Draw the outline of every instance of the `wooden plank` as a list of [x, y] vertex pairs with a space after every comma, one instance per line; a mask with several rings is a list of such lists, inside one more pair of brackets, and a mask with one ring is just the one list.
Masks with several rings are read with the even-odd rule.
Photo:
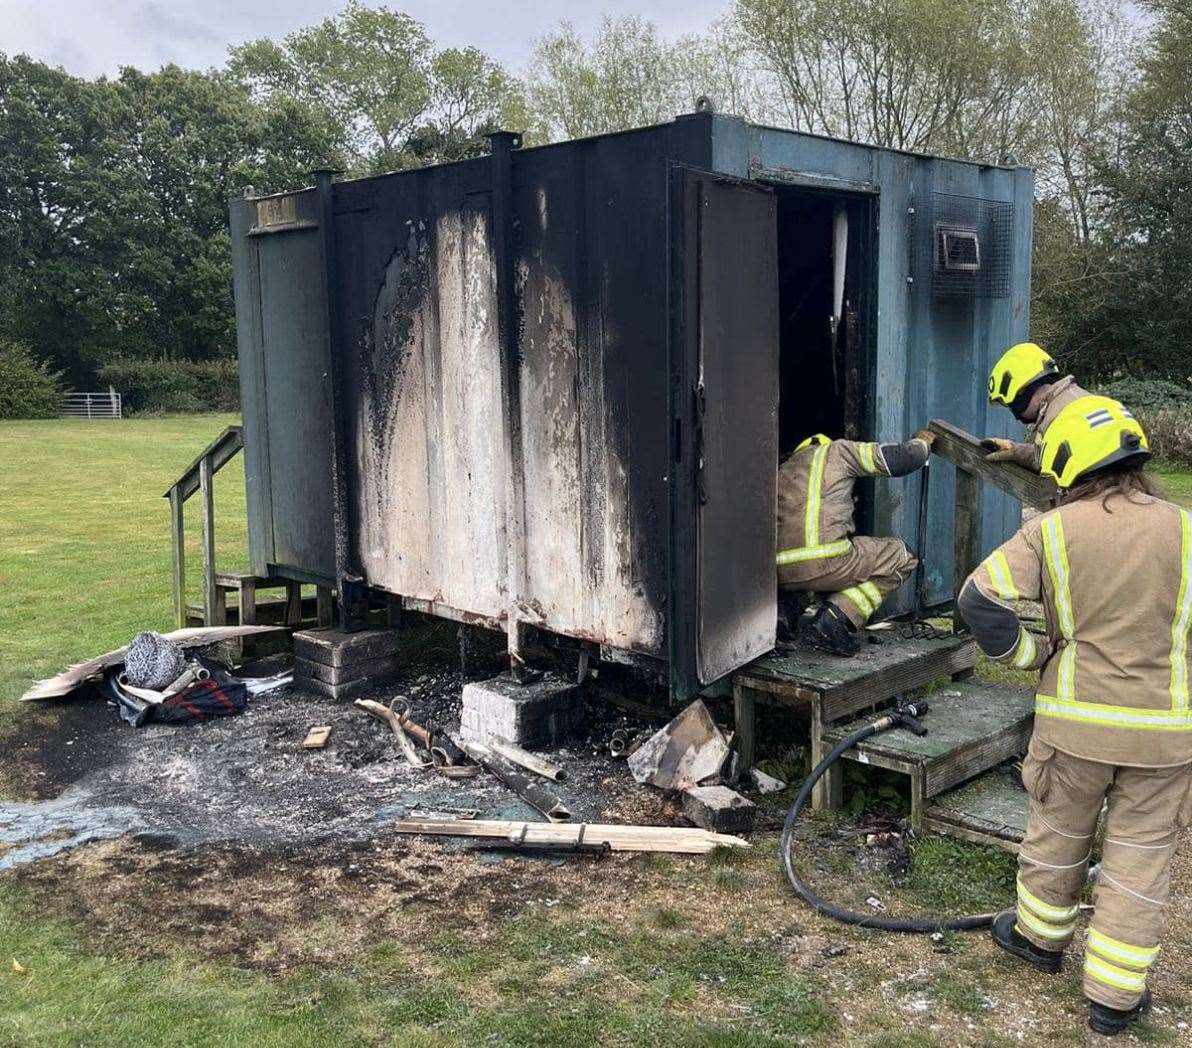
[[332, 730], [331, 726], [317, 726], [309, 729], [309, 730], [301, 745], [305, 749], [321, 749], [325, 747], [330, 737]]
[[331, 626], [333, 619], [333, 591], [331, 587], [321, 586], [316, 586], [316, 618], [319, 626]]
[[[981, 493], [977, 477], [971, 473], [958, 467], [956, 473], [956, 497], [954, 523], [954, 586], [957, 591], [977, 565], [980, 552], [979, 540], [981, 515]], [[957, 608], [953, 612], [953, 630], [958, 633], [968, 629]]]
[[178, 493], [171, 490], [170, 497], [172, 560], [172, 579], [176, 627], [182, 628], [187, 625], [185, 586], [185, 551], [184, 506], [182, 496]]
[[[837, 810], [843, 805], [843, 767], [837, 762], [827, 770], [813, 788], [812, 795], [812, 806], [814, 810]], [[825, 727], [821, 705], [815, 702], [811, 709], [810, 733], [811, 749], [811, 764], [814, 769], [827, 754], [828, 750], [824, 743]]]
[[240, 582], [237, 592], [237, 604], [240, 624], [256, 624], [256, 596], [257, 582], [255, 578], [244, 578]]
[[[1033, 696], [1024, 690], [973, 682], [967, 682], [952, 689], [957, 695], [927, 697], [931, 707], [923, 722], [929, 733], [919, 737], [904, 729], [884, 732], [867, 740], [845, 755], [851, 759], [911, 775], [917, 779], [923, 798], [931, 798], [1025, 751], [1033, 722]], [[824, 748], [831, 747], [869, 721], [865, 720], [832, 728], [825, 733]]]
[[739, 671], [733, 680], [757, 691], [768, 693], [773, 701], [795, 705], [820, 703], [824, 724], [830, 724], [898, 694], [971, 669], [977, 663], [977, 647], [969, 636], [949, 636], [931, 639], [888, 639], [879, 645], [866, 645], [859, 654], [851, 658], [834, 657], [801, 645], [788, 652], [767, 655]]
[[756, 707], [753, 690], [735, 681], [733, 687], [734, 710], [735, 744], [740, 758], [742, 769], [746, 771], [754, 765], [756, 757], [755, 729], [756, 721]]
[[211, 458], [203, 458], [199, 465], [199, 488], [201, 495], [203, 594], [204, 621], [208, 625], [212, 625], [217, 601], [217, 588], [215, 584], [215, 547], [214, 524], [213, 481], [214, 468]]
[[718, 848], [748, 848], [750, 843], [738, 837], [699, 829], [584, 823], [561, 824], [487, 820], [406, 820], [395, 824], [395, 831], [404, 834], [421, 834], [502, 839], [515, 846], [520, 845], [543, 847], [605, 847], [613, 851], [670, 852], [688, 854], [705, 854]]
[[303, 602], [301, 590], [301, 583], [287, 579], [286, 586], [286, 606], [285, 621], [288, 626], [295, 627], [301, 624], [303, 612]]
[[929, 429], [936, 437], [932, 452], [952, 462], [961, 470], [1012, 495], [1028, 506], [1039, 508], [1050, 506], [1058, 492], [1053, 482], [1012, 462], [989, 462], [978, 438], [943, 420], [935, 419], [930, 422]]
[[1029, 801], [1013, 763], [1008, 762], [961, 786], [936, 797], [924, 812], [923, 828], [1014, 850], [1025, 834], [1029, 808]]

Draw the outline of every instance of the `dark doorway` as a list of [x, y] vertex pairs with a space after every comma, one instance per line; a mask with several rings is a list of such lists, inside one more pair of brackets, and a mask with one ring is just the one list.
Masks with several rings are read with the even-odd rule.
[[[788, 186], [776, 186], [780, 326], [779, 456], [784, 459], [803, 439], [815, 433], [857, 439], [869, 436], [866, 396], [870, 338], [870, 309], [872, 261], [871, 199]], [[843, 284], [838, 283], [838, 256], [843, 255]]]

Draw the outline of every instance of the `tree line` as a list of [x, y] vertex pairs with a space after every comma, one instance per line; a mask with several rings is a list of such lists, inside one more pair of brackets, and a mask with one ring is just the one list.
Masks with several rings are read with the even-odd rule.
[[538, 40], [525, 71], [510, 71], [476, 48], [440, 48], [417, 21], [395, 10], [350, 1], [340, 13], [276, 41], [262, 38], [231, 49], [224, 67], [203, 71], [166, 68], [87, 80], [20, 55], [0, 57], [0, 339], [21, 343], [80, 386], [113, 360], [209, 360], [235, 354], [226, 199], [250, 187], [261, 193], [307, 184], [309, 170], [329, 163], [356, 176], [479, 155], [494, 128], [522, 129], [530, 144], [583, 136], [668, 120], [708, 94], [719, 109], [759, 122], [891, 147], [991, 162], [1031, 164], [1037, 171], [1033, 333], [1089, 381], [1146, 373], [1186, 383], [1192, 373], [1192, 193], [1192, 7], [1184, 0], [1147, 0], [1126, 10], [1122, 0], [785, 0], [735, 0], [701, 33], [670, 40], [644, 17], [606, 18], [590, 40], [565, 23]]

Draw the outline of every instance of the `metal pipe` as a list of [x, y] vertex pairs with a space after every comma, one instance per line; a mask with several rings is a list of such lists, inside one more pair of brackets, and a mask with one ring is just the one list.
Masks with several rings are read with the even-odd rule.
[[505, 759], [483, 744], [465, 740], [462, 747], [472, 759], [492, 773], [525, 801], [545, 816], [550, 822], [562, 822], [571, 820], [571, 814], [559, 798], [546, 792], [529, 779]]
[[558, 782], [566, 778], [564, 769], [540, 757], [505, 739], [493, 736], [489, 740], [488, 745], [495, 752], [517, 765], [550, 780]]

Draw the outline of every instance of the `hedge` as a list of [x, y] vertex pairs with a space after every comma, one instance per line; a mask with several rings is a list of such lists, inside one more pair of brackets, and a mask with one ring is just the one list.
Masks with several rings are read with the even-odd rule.
[[54, 418], [60, 413], [62, 395], [61, 372], [52, 372], [47, 364], [36, 359], [28, 346], [20, 342], [0, 340], [0, 419]]
[[111, 386], [122, 395], [125, 413], [186, 413], [208, 411], [238, 411], [240, 406], [237, 362], [233, 359], [205, 361], [162, 361], [134, 359], [112, 361], [98, 370], [98, 378], [103, 387]]

